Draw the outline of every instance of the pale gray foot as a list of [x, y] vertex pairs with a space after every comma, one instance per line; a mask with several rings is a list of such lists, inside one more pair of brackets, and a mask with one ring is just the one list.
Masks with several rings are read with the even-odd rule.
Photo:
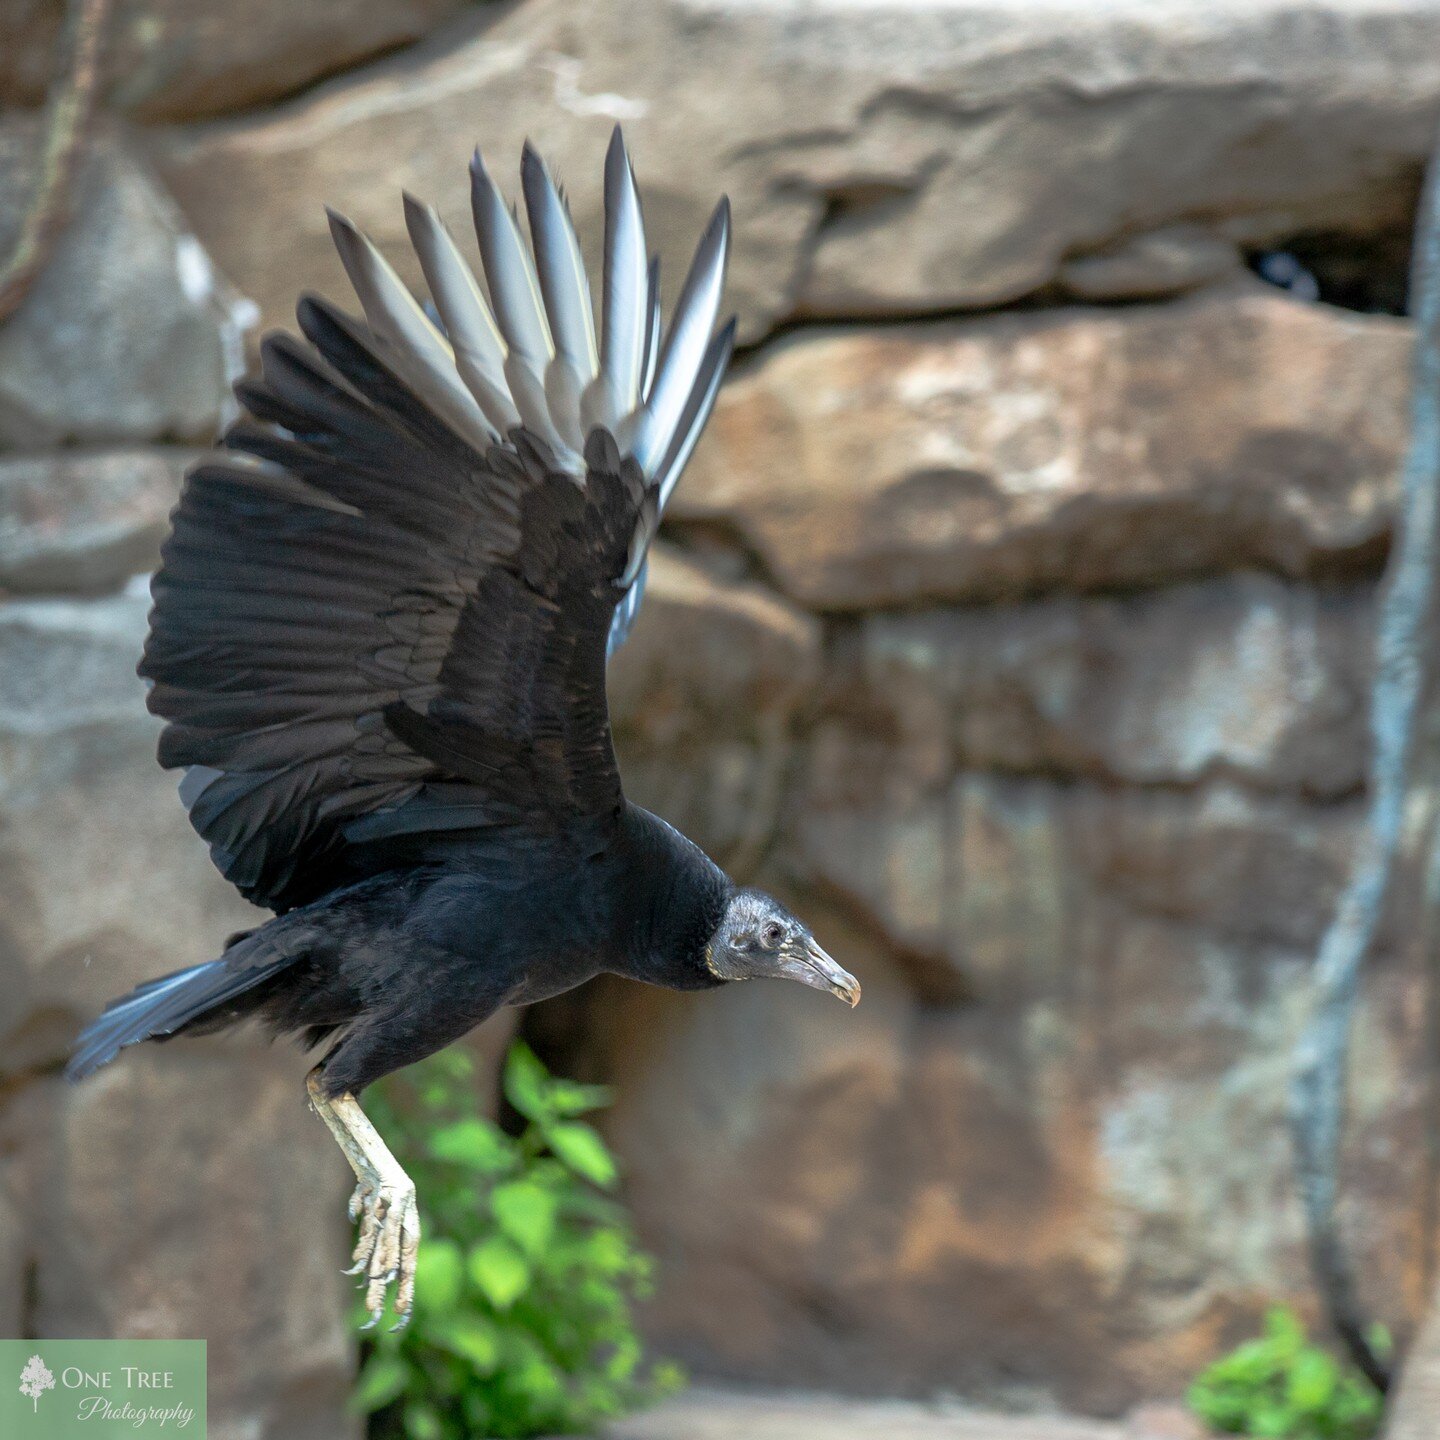
[[356, 1176], [357, 1184], [349, 1204], [349, 1215], [360, 1224], [351, 1267], [344, 1273], [361, 1276], [369, 1319], [363, 1329], [374, 1328], [382, 1315], [389, 1286], [395, 1285], [396, 1330], [407, 1324], [413, 1308], [416, 1258], [421, 1235], [415, 1187], [351, 1094], [329, 1098], [322, 1092], [318, 1068], [306, 1078], [312, 1105], [336, 1139]]

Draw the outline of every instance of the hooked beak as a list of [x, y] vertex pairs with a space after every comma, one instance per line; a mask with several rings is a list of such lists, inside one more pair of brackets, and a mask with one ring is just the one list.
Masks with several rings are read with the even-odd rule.
[[794, 946], [786, 951], [782, 964], [785, 975], [813, 988], [825, 991], [843, 1000], [853, 1008], [860, 1002], [861, 987], [858, 981], [823, 950], [812, 937], [807, 937], [803, 944]]

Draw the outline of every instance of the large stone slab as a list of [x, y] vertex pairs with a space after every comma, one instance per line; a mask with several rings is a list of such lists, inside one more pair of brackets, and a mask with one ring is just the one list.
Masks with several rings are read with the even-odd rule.
[[[145, 120], [169, 120], [211, 115], [276, 99], [332, 72], [417, 39], [462, 7], [466, 0], [342, 0], [321, 7], [267, 0], [238, 7], [221, 0], [122, 0], [111, 8], [105, 36], [105, 92], [109, 104]], [[0, 106], [38, 105], [53, 71], [65, 7], [62, 0], [4, 0], [0, 5], [0, 32], [7, 42], [0, 56]]]
[[806, 606], [834, 610], [1137, 585], [1251, 564], [1292, 576], [1376, 562], [1385, 539], [1407, 430], [1410, 336], [1404, 323], [1307, 306], [1259, 288], [1220, 298], [1158, 307], [1050, 312], [901, 329], [801, 332], [767, 350], [723, 391], [716, 416], [670, 506], [673, 518], [724, 527], [748, 547], [786, 592]]
[[[793, 987], [754, 985], [688, 998], [612, 983], [587, 1002], [574, 1061], [619, 1088], [607, 1125], [626, 1166], [637, 1222], [661, 1261], [661, 1289], [647, 1321], [660, 1345], [708, 1376], [877, 1394], [955, 1392], [975, 1401], [1120, 1415], [1140, 1399], [1179, 1395], [1198, 1369], [1249, 1333], [1277, 1298], [1316, 1311], [1293, 1173], [1287, 1089], [1309, 967], [1348, 865], [1360, 816], [1369, 588], [1242, 575], [1145, 593], [866, 617], [834, 628], [820, 698], [760, 881], [780, 889], [866, 989], [853, 1014]], [[1344, 1188], [1370, 1304], [1401, 1331], [1418, 1308], [1425, 1191], [1423, 969], [1404, 885], [1369, 974], [1357, 1032]]]
[[[1234, 797], [1194, 798], [1162, 825], [1146, 813], [1123, 818], [1124, 795], [1072, 830], [1054, 816], [1069, 807], [1062, 783], [994, 782], [981, 826], [966, 836], [969, 896], [957, 900], [968, 969], [955, 991], [926, 983], [906, 946], [828, 884], [789, 895], [828, 948], [862, 979], [866, 998], [853, 1014], [791, 986], [754, 984], [692, 998], [615, 985], [586, 1019], [594, 1073], [618, 1084], [619, 1101], [607, 1120], [643, 1236], [660, 1258], [661, 1290], [647, 1318], [658, 1343], [706, 1376], [876, 1394], [957, 1392], [973, 1402], [1118, 1415], [1142, 1398], [1180, 1394], [1198, 1369], [1255, 1328], [1265, 1305], [1284, 1298], [1314, 1313], [1287, 1114], [1290, 1058], [1311, 951], [1269, 895], [1251, 920], [1244, 901], [1270, 882], [1228, 866], [1212, 815]], [[1415, 1146], [1424, 1130], [1422, 964], [1400, 965], [1389, 951], [1372, 972], [1358, 1029], [1345, 1194], [1365, 1223], [1353, 1228], [1371, 1304], [1393, 1320], [1413, 1315], [1426, 1176]], [[1340, 835], [1293, 811], [1318, 887], [1290, 893], [1313, 929], [1333, 890]], [[903, 870], [913, 859], [876, 823], [870, 837], [877, 861]], [[1150, 882], [1196, 866], [1189, 896]], [[1253, 860], [1264, 822], [1246, 824]], [[874, 774], [875, 756], [856, 756], [855, 769]]]
[[886, 778], [894, 757], [866, 748], [836, 748], [823, 758], [828, 793], [807, 795], [799, 826], [801, 846], [790, 859], [865, 915], [906, 955], [920, 988], [942, 1000], [1031, 996], [1046, 973], [1041, 963], [1075, 936], [1076, 911], [1098, 896], [1161, 924], [1182, 927], [1218, 945], [1307, 951], [1317, 944], [1344, 876], [1360, 818], [1356, 806], [1310, 807], [1290, 801], [1260, 799], [1229, 785], [1206, 786], [1199, 794], [1113, 791], [1103, 786], [963, 773], [924, 796], [905, 795]]
[[90, 1080], [51, 1098], [50, 1152], [41, 1181], [36, 1299], [29, 1321], [38, 1335], [206, 1338], [210, 1433], [222, 1440], [343, 1440], [361, 1435], [362, 1422], [346, 1410], [356, 1349], [347, 1306], [352, 1284], [340, 1273], [350, 1250], [344, 1203], [352, 1178], [322, 1123], [309, 1111], [302, 1078], [307, 1062], [292, 1050], [211, 1040], [131, 1052]]
[[1355, 794], [1365, 781], [1369, 687], [1376, 615], [1373, 588], [1361, 581], [1315, 586], [1244, 572], [1126, 595], [1047, 598], [1010, 605], [957, 607], [865, 616], [844, 630], [835, 645], [828, 719], [866, 744], [901, 742], [904, 758], [899, 774], [921, 785], [950, 762], [1013, 773], [1052, 773], [1143, 786], [1189, 787], [1208, 777], [1231, 778], [1255, 790], [1332, 800]]
[[817, 881], [842, 893], [922, 967], [922, 979], [965, 996], [1030, 993], [1034, 957], [1060, 947], [1074, 930], [1075, 887], [1226, 943], [1309, 951], [1319, 940], [1353, 844], [1368, 747], [1366, 698], [1374, 616], [1372, 591], [1359, 585], [1317, 588], [1251, 574], [1109, 598], [1039, 600], [1020, 605], [867, 616], [834, 645], [822, 711], [809, 738], [793, 854]]
[[[995, 305], [1049, 286], [1075, 257], [1124, 245], [1124, 263], [1077, 281], [1081, 294], [1151, 294], [1192, 284], [1226, 266], [1204, 247], [1264, 244], [1302, 230], [1356, 231], [1407, 221], [1440, 109], [1440, 14], [1429, 0], [1378, 6], [1364, 0], [1280, 1], [1198, 8], [1178, 0], [986, 5], [944, 0], [894, 7], [799, 1], [662, 0], [639, 11], [627, 0], [533, 0], [477, 22], [472, 35], [344, 80], [253, 120], [175, 135], [164, 168], [205, 243], [271, 322], [287, 322], [297, 288], [337, 286], [321, 201], [346, 209], [396, 256], [406, 248], [398, 191], [408, 186], [466, 224], [465, 158], [477, 141], [508, 171], [527, 133], [558, 162], [585, 236], [597, 236], [600, 160], [608, 127], [622, 120], [633, 145], [654, 233], [677, 268], [720, 191], [732, 196], [737, 224], [730, 294], [751, 340], [787, 317], [914, 314]], [[1176, 223], [1198, 228], [1200, 245], [1186, 241], [1177, 271]]]
[[775, 833], [797, 742], [795, 718], [820, 678], [820, 628], [816, 621], [758, 585], [720, 579], [671, 547], [659, 543], [653, 551], [643, 608], [631, 637], [611, 662], [609, 681], [610, 704], [627, 795], [679, 827], [735, 875], [747, 874]]
[[242, 1036], [132, 1050], [92, 1080], [71, 1088], [54, 1074], [78, 1027], [111, 998], [142, 980], [215, 955], [227, 934], [259, 918], [215, 873], [175, 794], [175, 778], [154, 764], [158, 723], [147, 714], [136, 666], [149, 602], [142, 584], [101, 600], [27, 599], [0, 603], [0, 1011], [0, 1285], [19, 1255], [28, 1277], [1, 1316], [24, 1304], [13, 1334], [200, 1336], [209, 1339], [212, 1432], [225, 1440], [291, 1440], [359, 1434], [344, 1405], [354, 1358], [345, 1318], [345, 1164], [305, 1101], [302, 1055]]
[[926, 1405], [896, 1401], [859, 1401], [814, 1395], [735, 1392], [701, 1386], [654, 1409], [615, 1423], [604, 1432], [606, 1440], [1152, 1440], [1137, 1429], [1084, 1420], [983, 1413], [944, 1403]]
[[160, 770], [153, 757], [160, 724], [145, 712], [142, 682], [135, 676], [150, 601], [142, 585], [104, 601], [16, 600], [0, 605], [0, 889], [0, 989], [7, 998], [0, 1016], [0, 1073], [15, 1073], [61, 1060], [80, 1022], [98, 1012], [105, 1000], [152, 976], [215, 956], [227, 934], [254, 923], [256, 915], [213, 871], [204, 844], [192, 833], [175, 790], [175, 775]]
[[1429, 1311], [1402, 1360], [1398, 1386], [1391, 1394], [1383, 1440], [1427, 1440], [1433, 1435], [1440, 1409], [1440, 1292], [1432, 1298]]
[[0, 457], [0, 592], [92, 594], [120, 589], [130, 577], [155, 569], [184, 471], [198, 452], [157, 447], [107, 451], [60, 451], [36, 455]]
[[[0, 450], [39, 450], [62, 444], [212, 439], [230, 402], [228, 385], [242, 363], [242, 336], [254, 313], [223, 280], [147, 167], [112, 133], [96, 136], [74, 189], [71, 218], [30, 294], [0, 330]], [[37, 152], [38, 127], [14, 118], [0, 127], [0, 252], [7, 252], [19, 224]]]

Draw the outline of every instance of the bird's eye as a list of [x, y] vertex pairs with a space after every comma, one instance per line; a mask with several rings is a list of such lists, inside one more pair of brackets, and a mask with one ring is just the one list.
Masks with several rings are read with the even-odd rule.
[[784, 936], [783, 927], [778, 923], [772, 921], [766, 925], [762, 933], [762, 943], [768, 948], [777, 948]]

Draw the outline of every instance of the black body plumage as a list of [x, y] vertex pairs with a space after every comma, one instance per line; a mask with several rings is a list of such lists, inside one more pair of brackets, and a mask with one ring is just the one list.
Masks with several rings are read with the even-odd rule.
[[157, 1008], [161, 993], [122, 1031], [107, 1031], [102, 1016], [72, 1060], [72, 1073], [82, 1075], [111, 1056], [142, 1025], [150, 1037], [207, 1033], [254, 1015], [278, 1033], [294, 1033], [314, 1044], [339, 1036], [324, 1062], [325, 1081], [334, 1093], [357, 1093], [373, 1081], [454, 1041], [502, 1006], [546, 999], [605, 971], [686, 989], [721, 984], [703, 965], [703, 947], [724, 911], [730, 888], [723, 874], [699, 851], [653, 815], [628, 804], [604, 844], [580, 858], [561, 836], [551, 850], [495, 867], [457, 838], [447, 856], [388, 870], [343, 886], [236, 939], [220, 959], [198, 968], [173, 993], [172, 1009]]
[[260, 376], [236, 386], [246, 414], [186, 482], [163, 553], [144, 661], [150, 709], [166, 720], [158, 759], [185, 770], [180, 795], [222, 874], [277, 918], [233, 940], [219, 958], [149, 983], [114, 1003], [80, 1036], [69, 1073], [87, 1075], [131, 1042], [210, 1030], [249, 1016], [331, 1046], [322, 1064], [325, 1093], [351, 1092], [455, 1039], [501, 1005], [545, 998], [604, 970], [685, 989], [758, 974], [786, 974], [855, 999], [859, 990], [775, 901], [736, 890], [714, 864], [668, 825], [625, 801], [612, 745], [605, 694], [606, 655], [633, 617], [658, 516], [707, 418], [733, 342], [733, 323], [714, 334], [729, 229], [723, 203], [702, 241], [662, 342], [655, 268], [646, 252], [631, 168], [617, 133], [607, 160], [604, 312], [598, 335], [568, 213], [535, 154], [524, 157], [534, 259], [478, 158], [473, 173], [477, 228], [491, 296], [487, 302], [434, 212], [407, 197], [407, 222], [445, 329], [430, 320], [363, 235], [332, 216], [336, 242], [366, 312], [362, 322], [313, 297], [297, 310], [304, 341], [278, 333], [262, 344]]

